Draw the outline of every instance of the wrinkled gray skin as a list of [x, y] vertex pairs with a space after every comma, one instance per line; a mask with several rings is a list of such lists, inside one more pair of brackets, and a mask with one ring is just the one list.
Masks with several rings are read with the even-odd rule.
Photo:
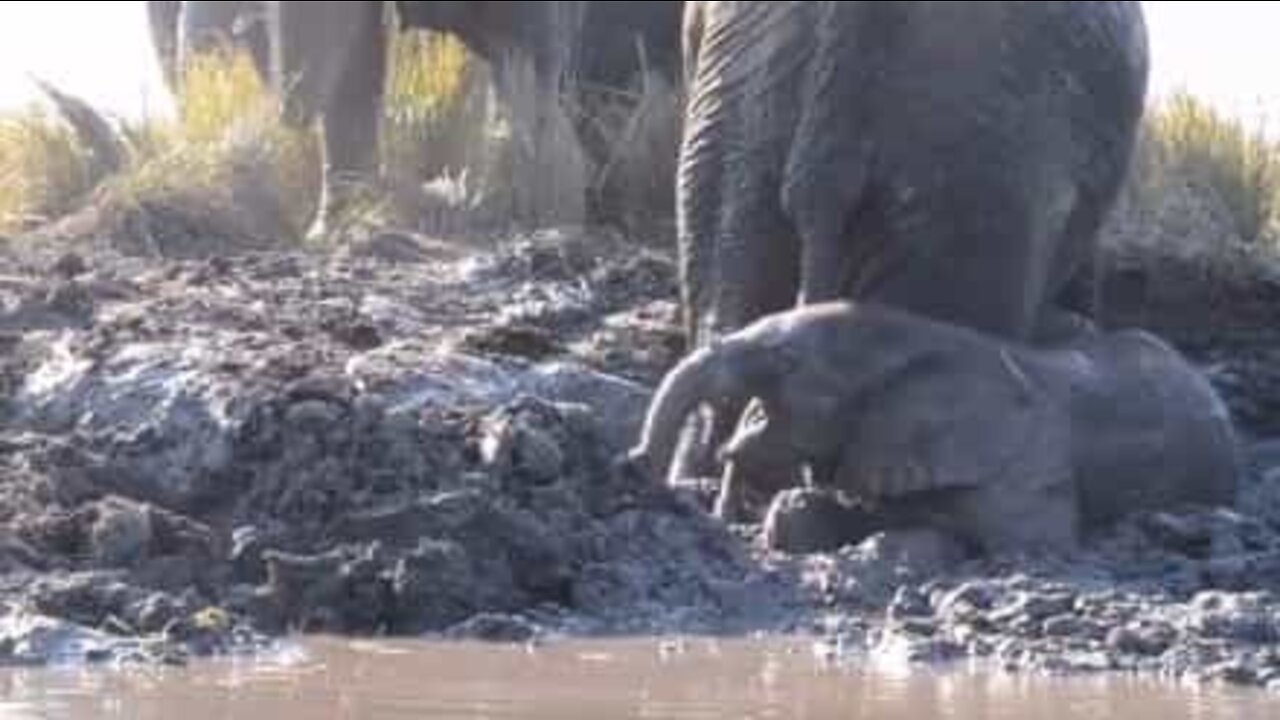
[[[601, 86], [620, 90], [637, 75], [643, 57], [657, 71], [678, 77], [681, 2], [527, 2], [395, 2], [401, 27], [451, 32], [492, 66], [500, 95], [510, 93], [513, 67], [532, 67], [538, 103], [556, 103], [566, 76], [579, 88]], [[340, 211], [343, 191], [351, 181], [364, 182], [375, 176], [378, 127], [386, 70], [386, 36], [382, 2], [282, 2], [266, 2], [274, 49], [279, 53], [274, 82], [285, 93], [286, 116], [297, 123], [319, 118], [324, 134], [325, 165], [324, 192], [316, 231]], [[537, 109], [534, 136], [541, 139], [549, 111], [544, 107]], [[583, 142], [591, 150], [591, 137]]]
[[[687, 108], [678, 182], [678, 220], [686, 330], [693, 347], [798, 303], [846, 298], [875, 301], [1011, 339], [1047, 342], [1093, 310], [1096, 236], [1125, 179], [1145, 103], [1149, 69], [1145, 24], [1138, 2], [689, 2], [684, 20]], [[708, 453], [734, 432], [741, 405], [715, 407], [709, 437], [684, 442], [671, 478], [712, 475]]]
[[[759, 397], [765, 418], [733, 438], [720, 453], [730, 468], [748, 466], [750, 476], [781, 473], [774, 488], [797, 483], [797, 469], [808, 469], [812, 485], [836, 488], [857, 499], [884, 507], [893, 524], [922, 524], [952, 532], [983, 550], [1072, 547], [1082, 531], [1110, 525], [1132, 513], [1196, 505], [1232, 506], [1240, 464], [1238, 444], [1226, 407], [1206, 380], [1166, 344], [1142, 330], [1086, 335], [1058, 348], [1034, 348], [885, 306], [835, 302], [816, 304], [771, 316], [692, 353], [665, 378], [650, 406], [640, 441], [627, 458], [660, 477], [671, 459], [683, 420], [702, 403]], [[717, 508], [722, 514], [737, 505], [741, 486], [726, 481]]]
[[147, 3], [152, 42], [169, 89], [178, 89], [180, 77], [179, 70], [185, 59], [192, 55], [226, 47], [247, 49], [260, 75], [265, 81], [270, 75], [269, 40], [263, 3], [244, 1], [215, 1], [184, 2], [173, 0], [152, 0]]

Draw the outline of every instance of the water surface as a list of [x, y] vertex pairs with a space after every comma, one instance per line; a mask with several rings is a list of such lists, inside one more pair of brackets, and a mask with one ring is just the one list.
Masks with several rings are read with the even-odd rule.
[[804, 718], [998, 720], [1104, 718], [1139, 720], [1280, 718], [1280, 695], [1200, 686], [1180, 687], [1122, 678], [1061, 680], [966, 671], [906, 673], [897, 668], [832, 666], [806, 640], [725, 642], [712, 640], [555, 643], [536, 648], [311, 639], [269, 661], [197, 663], [186, 668], [138, 670], [0, 670], [0, 716], [3, 720], [117, 718], [144, 720], [222, 720], [246, 718], [384, 719], [489, 718], [567, 719], [646, 718], [699, 719]]

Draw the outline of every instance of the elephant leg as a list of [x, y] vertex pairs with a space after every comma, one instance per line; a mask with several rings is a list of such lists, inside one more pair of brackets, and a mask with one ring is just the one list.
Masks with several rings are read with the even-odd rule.
[[266, 3], [254, 1], [216, 2], [206, 1], [175, 3], [182, 6], [179, 38], [175, 40], [175, 55], [184, 61], [193, 54], [222, 50], [247, 50], [260, 80], [267, 84], [271, 78], [271, 56]]
[[[877, 302], [1010, 340], [1032, 340], [1047, 297], [1062, 283], [1055, 283], [1065, 216], [1063, 199], [1053, 189], [1037, 190], [1016, 168], [1002, 172], [984, 167], [978, 158], [956, 160], [976, 165], [975, 171], [958, 173], [947, 181], [915, 195], [890, 191], [889, 196], [897, 198], [860, 217], [859, 235], [884, 241], [872, 252], [856, 259], [849, 291], [860, 300]], [[929, 187], [922, 180], [914, 185]]]
[[183, 3], [178, 0], [152, 0], [147, 2], [148, 18], [152, 41], [164, 80], [171, 91], [177, 89], [179, 80], [178, 63], [178, 41]]
[[[1075, 269], [1064, 280], [1056, 296], [1050, 298], [1042, 310], [1036, 337], [1036, 343], [1046, 346], [1070, 344], [1082, 336], [1095, 332], [1101, 304], [1100, 238], [1109, 206], [1097, 200], [1097, 192], [1083, 191], [1065, 226], [1053, 267]], [[1103, 190], [1113, 195], [1118, 193], [1122, 176], [1116, 173]]]
[[673, 457], [666, 481], [670, 484], [677, 484], [683, 480], [694, 478], [705, 478], [714, 476], [717, 463], [715, 449], [711, 440], [711, 429], [712, 421], [710, 415], [700, 412], [691, 417], [682, 430], [673, 453]]
[[778, 408], [767, 412], [759, 402], [752, 402], [744, 412], [737, 432], [719, 453], [725, 467], [714, 513], [717, 518], [726, 522], [741, 522], [753, 503], [766, 504], [774, 495], [788, 488], [802, 486], [802, 460], [797, 455], [787, 431], [789, 423], [787, 418], [780, 416]]
[[378, 172], [379, 128], [386, 76], [387, 40], [379, 3], [364, 3], [350, 47], [349, 57], [334, 91], [323, 111], [321, 119], [324, 157], [322, 194], [315, 222], [308, 233], [308, 237], [319, 237], [332, 230], [351, 209], [364, 190], [376, 180]]
[[855, 253], [850, 252], [850, 230], [859, 211], [859, 199], [863, 192], [867, 174], [867, 159], [857, 154], [849, 154], [849, 160], [836, 168], [826, 168], [819, 173], [811, 170], [797, 171], [810, 177], [789, 183], [784, 194], [784, 203], [800, 238], [800, 275], [796, 304], [803, 305], [834, 301], [845, 295]]
[[237, 23], [241, 21], [240, 15], [248, 10], [254, 3], [236, 2], [214, 2], [200, 1], [183, 3], [179, 56], [184, 58], [203, 53], [234, 49], [235, 45]]

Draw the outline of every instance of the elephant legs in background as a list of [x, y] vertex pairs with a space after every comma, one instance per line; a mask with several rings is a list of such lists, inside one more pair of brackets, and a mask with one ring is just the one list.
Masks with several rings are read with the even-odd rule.
[[320, 237], [331, 231], [344, 220], [379, 177], [379, 127], [385, 82], [387, 37], [383, 29], [381, 11], [377, 4], [369, 4], [357, 20], [356, 39], [350, 43], [350, 55], [341, 81], [335, 84], [335, 91], [322, 111], [321, 126], [323, 137], [323, 184], [314, 223], [307, 233], [310, 238]]
[[242, 49], [248, 51], [256, 69], [263, 80], [268, 79], [270, 74], [270, 40], [263, 2], [242, 1], [216, 2], [204, 1], [183, 3], [180, 36], [178, 40], [178, 55], [182, 58], [188, 58], [196, 54], [224, 49]]
[[151, 38], [161, 71], [167, 86], [173, 88], [177, 86], [178, 74], [177, 70], [178, 60], [178, 29], [180, 24], [183, 4], [180, 0], [150, 0], [147, 4], [148, 16]]

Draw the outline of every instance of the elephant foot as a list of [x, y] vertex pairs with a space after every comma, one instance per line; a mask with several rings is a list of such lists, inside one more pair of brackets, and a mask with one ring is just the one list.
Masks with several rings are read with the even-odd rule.
[[350, 173], [340, 177], [327, 178], [315, 217], [305, 235], [305, 239], [312, 242], [330, 239], [342, 233], [377, 207], [378, 190], [376, 181], [365, 173]]
[[730, 464], [726, 469], [713, 510], [713, 516], [718, 520], [727, 524], [739, 523], [744, 521], [746, 513], [744, 491], [741, 482], [737, 479], [734, 465]]

